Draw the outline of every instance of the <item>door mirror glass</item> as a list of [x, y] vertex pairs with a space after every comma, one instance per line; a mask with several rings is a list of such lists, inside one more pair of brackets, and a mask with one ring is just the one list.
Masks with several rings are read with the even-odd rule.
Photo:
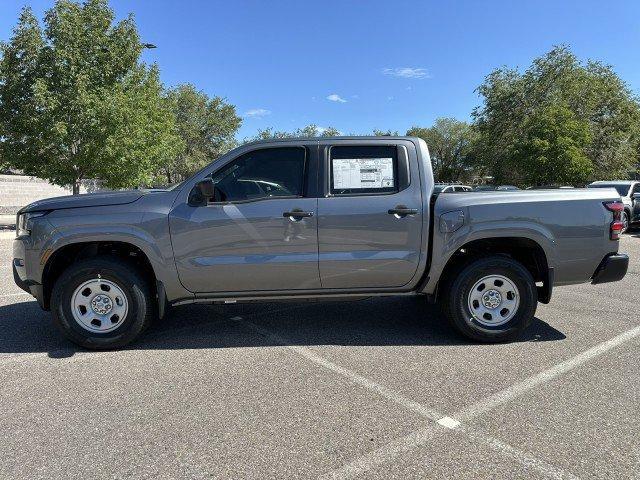
[[214, 197], [215, 193], [215, 188], [213, 182], [211, 178], [206, 179], [201, 181], [196, 184], [196, 187], [199, 191], [202, 196], [208, 199]]
[[191, 192], [188, 200], [188, 204], [192, 206], [201, 206], [206, 205], [208, 201], [213, 201], [215, 197], [215, 187], [214, 183], [211, 178], [207, 178], [203, 180], [196, 183]]

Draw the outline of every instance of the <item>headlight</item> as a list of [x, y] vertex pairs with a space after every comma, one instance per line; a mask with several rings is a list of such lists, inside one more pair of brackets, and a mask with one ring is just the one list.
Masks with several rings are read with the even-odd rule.
[[29, 212], [18, 215], [16, 225], [16, 232], [18, 236], [30, 235], [33, 223], [33, 219], [44, 215], [49, 212]]

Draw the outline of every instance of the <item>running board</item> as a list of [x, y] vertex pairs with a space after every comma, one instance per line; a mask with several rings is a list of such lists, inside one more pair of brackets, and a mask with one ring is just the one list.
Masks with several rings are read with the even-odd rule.
[[176, 306], [188, 304], [229, 304], [240, 303], [263, 302], [307, 302], [330, 301], [354, 301], [363, 300], [372, 297], [395, 296], [402, 296], [407, 297], [420, 295], [418, 292], [413, 291], [409, 292], [373, 292], [348, 294], [344, 293], [332, 293], [272, 295], [238, 296], [226, 297], [219, 296], [211, 297], [192, 298], [177, 300], [170, 304]]

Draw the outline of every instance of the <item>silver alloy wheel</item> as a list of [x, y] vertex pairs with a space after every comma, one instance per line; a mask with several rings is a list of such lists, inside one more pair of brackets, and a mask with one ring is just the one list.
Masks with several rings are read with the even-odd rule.
[[98, 333], [107, 333], [115, 330], [123, 323], [128, 311], [128, 305], [127, 298], [123, 290], [115, 283], [105, 279], [97, 278], [85, 282], [75, 289], [71, 298], [71, 310], [74, 318], [81, 327], [91, 332]]
[[471, 313], [476, 321], [485, 326], [493, 327], [503, 325], [512, 319], [518, 310], [519, 304], [519, 292], [515, 284], [509, 279], [502, 275], [489, 275], [482, 278], [475, 283], [468, 295], [468, 306]]

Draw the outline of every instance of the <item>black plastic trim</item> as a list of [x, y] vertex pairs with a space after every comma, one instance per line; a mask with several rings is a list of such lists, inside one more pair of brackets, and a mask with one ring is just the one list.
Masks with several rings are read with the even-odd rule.
[[29, 288], [29, 284], [26, 282], [20, 279], [20, 278], [17, 271], [16, 266], [13, 262], [12, 264], [13, 276], [15, 282], [17, 286], [26, 292], [30, 294], [31, 292]]
[[625, 254], [616, 254], [612, 253], [605, 256], [596, 270], [592, 278], [592, 284], [598, 284], [619, 281], [626, 275], [628, 269], [629, 257]]
[[538, 295], [538, 300], [540, 303], [547, 304], [550, 302], [552, 294], [555, 274], [553, 266], [547, 269], [547, 278], [543, 281], [543, 285], [541, 287], [537, 287]]
[[158, 318], [160, 319], [164, 318], [166, 310], [167, 301], [166, 292], [163, 282], [159, 280], [156, 280], [156, 286], [158, 306]]

